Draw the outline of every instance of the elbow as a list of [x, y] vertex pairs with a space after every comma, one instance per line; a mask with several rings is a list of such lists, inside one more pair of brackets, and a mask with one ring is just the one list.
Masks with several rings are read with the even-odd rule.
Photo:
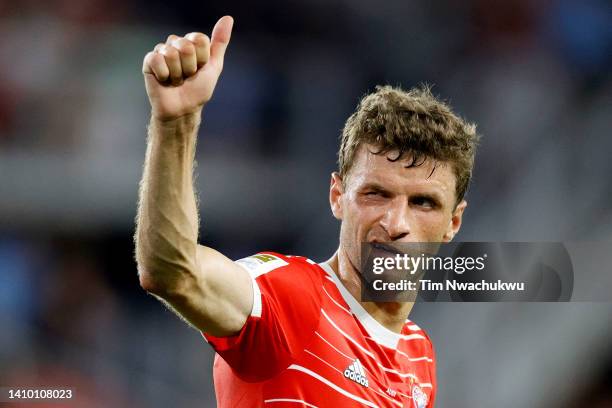
[[138, 274], [140, 287], [144, 290], [149, 293], [158, 295], [163, 297], [164, 287], [160, 279], [156, 278], [156, 274], [149, 269], [143, 267], [139, 264], [138, 270]]
[[143, 260], [138, 260], [137, 264], [138, 266], [138, 274], [140, 287], [149, 293], [157, 295], [163, 297], [166, 286], [161, 278], [161, 271], [151, 265], [151, 263], [144, 262]]
[[157, 290], [159, 290], [159, 284], [155, 278], [156, 274], [154, 271], [155, 269], [153, 266], [152, 257], [144, 255], [146, 254], [137, 239], [136, 244], [135, 257], [140, 287], [146, 291], [152, 293]]
[[139, 283], [142, 289], [149, 293], [165, 299], [176, 297], [180, 297], [183, 292], [188, 286], [194, 276], [192, 268], [177, 264], [166, 264], [157, 262], [153, 260], [146, 261], [138, 260], [138, 269]]
[[144, 245], [141, 239], [136, 245], [135, 255], [138, 270], [139, 282], [142, 289], [159, 297], [166, 298], [176, 295], [180, 295], [180, 291], [188, 284], [192, 281], [195, 276], [196, 265], [195, 258], [190, 251], [180, 251], [174, 248], [166, 248], [152, 247], [148, 245]]

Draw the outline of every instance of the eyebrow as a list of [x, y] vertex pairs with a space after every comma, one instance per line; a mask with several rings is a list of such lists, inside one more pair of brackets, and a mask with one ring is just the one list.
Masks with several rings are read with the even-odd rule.
[[[438, 191], [424, 191], [422, 192], [413, 193], [412, 195], [418, 197], [422, 197], [431, 199], [440, 203], [443, 203], [442, 198]], [[389, 192], [389, 189], [376, 182], [366, 182], [359, 190], [371, 190], [379, 192]]]
[[362, 187], [361, 185], [360, 190], [365, 190], [384, 191], [389, 191], [389, 189], [384, 187], [381, 185], [375, 182], [366, 182]]

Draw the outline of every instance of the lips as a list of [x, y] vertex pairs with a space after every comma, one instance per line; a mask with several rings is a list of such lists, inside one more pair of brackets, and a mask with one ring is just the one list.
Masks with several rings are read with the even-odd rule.
[[391, 245], [386, 243], [378, 242], [374, 241], [376, 242], [371, 242], [370, 245], [375, 249], [387, 252], [392, 255], [401, 254], [404, 252], [400, 251]]

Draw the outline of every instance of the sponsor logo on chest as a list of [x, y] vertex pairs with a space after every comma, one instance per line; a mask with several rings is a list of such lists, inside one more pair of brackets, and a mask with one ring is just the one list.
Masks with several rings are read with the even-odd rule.
[[359, 359], [355, 359], [344, 371], [344, 376], [349, 379], [365, 387], [369, 387], [369, 383], [364, 369]]

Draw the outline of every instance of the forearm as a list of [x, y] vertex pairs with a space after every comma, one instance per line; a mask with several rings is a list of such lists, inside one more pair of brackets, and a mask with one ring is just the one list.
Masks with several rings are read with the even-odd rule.
[[172, 292], [178, 290], [177, 285], [186, 281], [185, 277], [193, 275], [196, 265], [196, 255], [198, 231], [198, 220], [197, 207], [193, 184], [193, 174], [197, 132], [200, 121], [200, 115], [193, 114], [171, 121], [162, 122], [152, 119], [149, 126], [146, 158], [140, 188], [136, 235], [136, 257], [138, 264], [141, 283], [152, 292]]

